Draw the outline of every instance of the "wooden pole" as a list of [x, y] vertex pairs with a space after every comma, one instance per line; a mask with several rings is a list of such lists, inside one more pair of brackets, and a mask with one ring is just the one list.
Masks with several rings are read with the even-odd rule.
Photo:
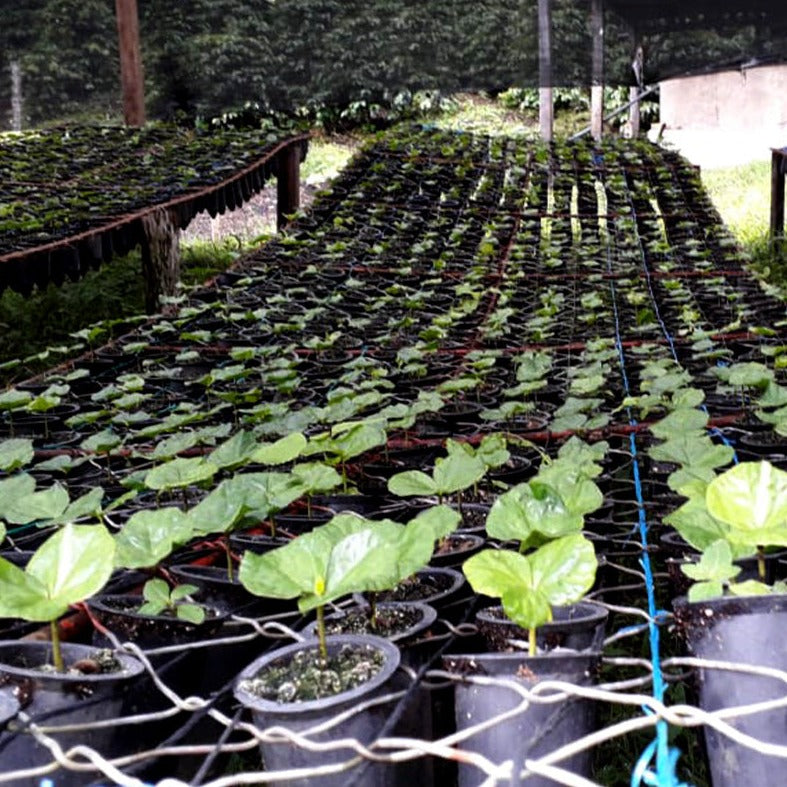
[[638, 138], [640, 131], [640, 113], [639, 88], [633, 85], [629, 90], [629, 101], [632, 102], [629, 108], [629, 125], [631, 138]]
[[115, 0], [119, 45], [120, 64], [124, 118], [127, 126], [142, 126], [146, 120], [143, 75], [140, 48], [137, 0]]
[[287, 146], [278, 154], [276, 163], [277, 183], [277, 230], [281, 231], [289, 221], [288, 216], [296, 212], [300, 205], [300, 143], [295, 143]]
[[779, 254], [784, 250], [785, 228], [785, 178], [787, 174], [787, 148], [772, 149], [771, 186], [770, 227], [770, 234], [771, 240]]
[[15, 59], [10, 63], [11, 79], [11, 95], [12, 117], [12, 131], [22, 131], [23, 113], [22, 78], [21, 66], [19, 60]]
[[636, 85], [631, 87], [629, 93], [630, 108], [629, 109], [629, 125], [631, 138], [639, 137], [641, 116], [640, 111], [640, 94], [643, 90], [644, 78], [644, 51], [643, 47], [640, 43], [636, 48], [634, 58], [632, 64], [632, 69], [635, 75]]
[[590, 30], [592, 39], [591, 109], [591, 133], [594, 139], [600, 140], [603, 133], [603, 122], [604, 46], [603, 0], [591, 0]]
[[538, 0], [539, 61], [539, 119], [541, 138], [549, 143], [553, 138], [553, 94], [551, 53], [552, 49], [551, 41], [552, 35], [551, 0]]

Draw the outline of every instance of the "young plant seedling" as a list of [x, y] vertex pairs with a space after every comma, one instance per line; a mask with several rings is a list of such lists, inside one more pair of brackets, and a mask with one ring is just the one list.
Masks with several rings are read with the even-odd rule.
[[168, 614], [180, 620], [198, 625], [205, 621], [205, 611], [200, 605], [193, 602], [190, 598], [198, 589], [195, 585], [188, 584], [178, 585], [170, 590], [169, 585], [162, 578], [152, 578], [145, 583], [143, 590], [144, 602], [137, 611], [142, 615], [158, 616], [164, 614]]
[[501, 599], [503, 609], [508, 618], [528, 631], [529, 656], [535, 656], [537, 652], [537, 628], [552, 620], [552, 607], [570, 604], [581, 599], [594, 583], [597, 565], [593, 544], [580, 533], [552, 540], [527, 555], [508, 550], [485, 549], [464, 562], [463, 570], [474, 592]]
[[54, 668], [63, 673], [64, 667], [57, 623], [57, 619], [67, 611], [70, 605], [91, 597], [105, 585], [113, 571], [114, 540], [103, 525], [75, 525], [68, 523], [50, 537], [39, 547], [23, 570], [0, 557], [0, 617], [20, 618], [32, 622], [49, 622], [51, 632]]

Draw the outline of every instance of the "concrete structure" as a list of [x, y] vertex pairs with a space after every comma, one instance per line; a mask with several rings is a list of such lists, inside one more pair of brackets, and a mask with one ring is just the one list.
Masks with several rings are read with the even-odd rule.
[[664, 140], [675, 146], [693, 162], [706, 167], [732, 165], [754, 160], [769, 160], [771, 148], [787, 146], [787, 65], [772, 65], [669, 80], [660, 85], [661, 123], [665, 124]]

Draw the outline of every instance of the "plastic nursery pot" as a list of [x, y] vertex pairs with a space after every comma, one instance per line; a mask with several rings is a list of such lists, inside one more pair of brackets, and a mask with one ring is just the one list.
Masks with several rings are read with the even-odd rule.
[[[97, 621], [116, 635], [121, 642], [131, 641], [143, 648], [155, 648], [197, 641], [209, 637], [217, 632], [227, 616], [223, 611], [203, 606], [206, 613], [205, 620], [200, 624], [195, 624], [170, 615], [147, 615], [139, 614], [138, 609], [145, 600], [139, 595], [122, 594], [118, 595], [102, 595], [91, 598], [87, 604]], [[104, 646], [106, 639], [97, 629], [94, 633], [94, 645]]]
[[[603, 643], [605, 627], [608, 616], [608, 610], [600, 604], [590, 601], [582, 601], [566, 606], [553, 608], [553, 620], [537, 628], [537, 643], [539, 648], [549, 650], [559, 648], [600, 651]], [[488, 650], [496, 652], [515, 650], [527, 650], [527, 631], [506, 617], [502, 606], [493, 606], [477, 611], [476, 622], [481, 636]]]
[[461, 566], [465, 560], [481, 550], [485, 543], [485, 539], [481, 536], [460, 531], [456, 531], [447, 537], [439, 544], [430, 561], [430, 566], [441, 567], [450, 567]]
[[453, 613], [456, 607], [464, 608], [464, 601], [469, 592], [469, 587], [463, 573], [455, 569], [444, 567], [430, 567], [419, 570], [413, 577], [400, 583], [395, 589], [379, 593], [377, 597], [380, 602], [409, 602], [422, 601], [437, 610], [440, 616]]
[[[592, 732], [595, 728], [595, 708], [592, 702], [567, 695], [562, 699], [547, 703], [538, 702], [535, 698], [529, 702], [511, 684], [518, 684], [523, 690], [536, 691], [536, 696], [552, 697], [557, 692], [547, 691], [539, 695], [537, 687], [543, 681], [556, 680], [582, 686], [595, 684], [600, 658], [599, 652], [561, 651], [531, 658], [521, 653], [491, 653], [444, 656], [444, 668], [461, 676], [454, 688], [456, 731], [462, 731], [519, 708], [521, 712], [473, 735], [460, 743], [461, 750], [478, 752], [496, 764], [512, 760], [513, 773], [521, 772], [526, 759], [536, 759]], [[560, 762], [559, 766], [582, 776], [590, 777], [591, 752], [587, 751]], [[458, 766], [458, 787], [475, 787], [483, 777], [480, 771], [467, 763]], [[530, 776], [525, 782], [536, 787], [553, 787], [557, 782], [546, 777]], [[509, 684], [497, 683], [481, 684], [473, 682], [473, 675], [497, 678]], [[500, 784], [520, 784], [517, 777]]]
[[[264, 655], [245, 668], [238, 677], [234, 691], [235, 697], [251, 711], [256, 726], [261, 730], [274, 726], [284, 727], [291, 732], [305, 735], [314, 742], [327, 742], [347, 738], [355, 739], [366, 745], [374, 741], [383, 727], [391, 711], [390, 703], [381, 703], [363, 709], [317, 733], [309, 734], [309, 730], [392, 690], [391, 684], [400, 661], [400, 654], [396, 645], [382, 638], [365, 635], [339, 635], [327, 637], [328, 655], [336, 655], [345, 646], [382, 653], [384, 661], [378, 672], [365, 683], [353, 689], [321, 699], [289, 703], [260, 698], [243, 687], [244, 681], [255, 678], [265, 670], [289, 663], [299, 652], [317, 649], [317, 642], [311, 640], [287, 646]], [[347, 762], [356, 756], [354, 750], [347, 748], [323, 751], [310, 751], [283, 737], [261, 742], [262, 757], [267, 771], [309, 768]], [[304, 777], [287, 780], [288, 787], [344, 787], [348, 784], [394, 786], [394, 770], [383, 765], [363, 762], [350, 769], [318, 777]]]
[[[785, 682], [773, 676], [755, 675], [744, 671], [745, 666], [766, 667], [787, 672], [787, 649], [784, 643], [784, 632], [787, 625], [787, 595], [769, 595], [746, 597], [727, 597], [704, 602], [689, 603], [685, 598], [676, 599], [673, 606], [679, 629], [685, 638], [689, 652], [698, 658], [730, 663], [732, 670], [704, 667], [698, 668], [699, 704], [704, 711], [712, 712], [776, 700], [787, 695]], [[784, 759], [745, 746], [706, 725], [704, 733], [714, 787], [738, 787], [744, 782], [754, 785], [784, 784]], [[763, 742], [787, 746], [787, 712], [783, 705], [776, 709], [725, 717], [725, 721], [741, 732]]]
[[[12, 686], [20, 686], [22, 708], [34, 723], [51, 728], [73, 725], [86, 725], [84, 729], [61, 734], [54, 728], [49, 733], [64, 750], [78, 744], [89, 746], [108, 758], [125, 752], [118, 744], [122, 740], [129, 741], [124, 733], [117, 735], [117, 727], [97, 728], [92, 726], [95, 722], [120, 717], [131, 691], [144, 671], [142, 663], [127, 654], [116, 652], [112, 654], [121, 667], [118, 672], [83, 674], [60, 674], [41, 671], [40, 666], [51, 662], [51, 644], [44, 642], [5, 642], [0, 642], [0, 682]], [[10, 724], [0, 735], [0, 771], [6, 775], [13, 771], [39, 766], [52, 762], [53, 757], [49, 749], [37, 743], [30, 733], [14, 730]], [[83, 645], [64, 643], [62, 647], [66, 666], [82, 660], [95, 659], [100, 649]], [[92, 780], [89, 774], [60, 769], [51, 775], [57, 786], [76, 787]], [[25, 779], [12, 784], [28, 784]]]

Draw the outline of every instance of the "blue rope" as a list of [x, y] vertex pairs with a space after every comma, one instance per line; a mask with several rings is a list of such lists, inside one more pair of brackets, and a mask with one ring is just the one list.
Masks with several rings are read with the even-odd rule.
[[[657, 621], [665, 615], [664, 611], [657, 609], [655, 597], [655, 585], [648, 550], [648, 526], [645, 510], [636, 442], [636, 431], [631, 431], [630, 440], [635, 491], [638, 510], [638, 523], [642, 555], [640, 562], [644, 572], [649, 614], [648, 628], [653, 680], [653, 697], [663, 703], [665, 692], [665, 685], [661, 668], [659, 628]], [[668, 739], [668, 724], [662, 720], [656, 723], [656, 738], [645, 750], [632, 771], [631, 787], [643, 784], [659, 787], [687, 787], [678, 780], [675, 770], [679, 754], [678, 749], [670, 749]], [[630, 397], [629, 381], [627, 377], [614, 278], [610, 276], [610, 288], [615, 330], [615, 341], [625, 394]], [[635, 427], [638, 423], [631, 408], [627, 407], [630, 425]], [[611, 275], [612, 269], [609, 243], [607, 246], [607, 270]], [[656, 772], [648, 768], [655, 755]], [[653, 711], [645, 706], [644, 712], [649, 715]]]

